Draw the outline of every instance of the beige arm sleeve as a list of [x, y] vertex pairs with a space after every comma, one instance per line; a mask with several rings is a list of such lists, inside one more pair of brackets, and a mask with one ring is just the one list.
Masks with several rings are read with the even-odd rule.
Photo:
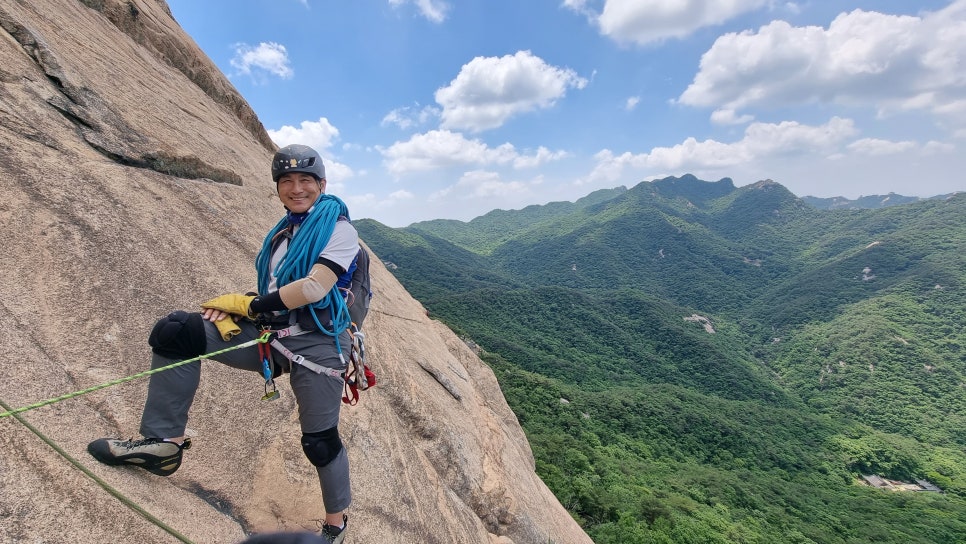
[[310, 271], [309, 275], [279, 288], [279, 295], [287, 308], [294, 309], [321, 300], [335, 284], [338, 278], [330, 268], [317, 263]]

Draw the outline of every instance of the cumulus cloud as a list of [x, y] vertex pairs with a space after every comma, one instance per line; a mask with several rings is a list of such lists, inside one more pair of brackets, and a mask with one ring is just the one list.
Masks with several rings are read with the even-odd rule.
[[515, 54], [501, 57], [477, 57], [463, 66], [456, 78], [447, 86], [436, 90], [435, 98], [442, 108], [442, 129], [462, 129], [477, 132], [498, 127], [515, 115], [553, 106], [571, 88], [583, 89], [588, 82], [572, 70], [552, 66], [529, 51], [520, 51]]
[[640, 96], [633, 96], [628, 98], [627, 98], [624, 105], [624, 109], [628, 111], [632, 111], [636, 108], [640, 101]]
[[520, 154], [511, 143], [505, 143], [496, 147], [491, 147], [477, 139], [468, 139], [460, 133], [443, 130], [433, 130], [428, 132], [412, 136], [408, 141], [397, 142], [385, 149], [380, 148], [389, 171], [397, 176], [413, 172], [436, 170], [457, 166], [508, 165], [518, 168], [532, 167], [568, 156], [564, 151], [553, 152], [541, 146], [533, 155]]
[[826, 155], [835, 152], [843, 143], [857, 132], [851, 120], [834, 117], [827, 124], [812, 126], [789, 121], [774, 124], [768, 123], [753, 123], [747, 127], [742, 139], [729, 144], [711, 139], [700, 141], [694, 138], [688, 138], [681, 143], [670, 147], [654, 147], [649, 153], [616, 155], [609, 150], [603, 150], [595, 156], [596, 164], [592, 172], [580, 183], [594, 183], [602, 181], [615, 181], [621, 178], [625, 169], [668, 171], [692, 171], [723, 168], [786, 156], [814, 154]]
[[446, 20], [447, 13], [450, 9], [450, 5], [443, 1], [439, 0], [389, 0], [389, 5], [395, 8], [408, 3], [414, 4], [422, 16], [434, 23], [441, 23]]
[[774, 21], [755, 32], [730, 33], [719, 37], [701, 59], [699, 72], [677, 101], [683, 104], [735, 112], [748, 107], [775, 107], [823, 102], [861, 106], [871, 104], [882, 114], [904, 110], [926, 110], [934, 113], [951, 112], [966, 119], [966, 38], [966, 0], [957, 0], [943, 10], [918, 17], [885, 14], [860, 10], [839, 14], [827, 28], [815, 26], [795, 27], [783, 21]]
[[310, 146], [322, 155], [326, 170], [326, 176], [330, 181], [346, 179], [354, 175], [352, 169], [346, 165], [337, 162], [330, 157], [326, 157], [328, 149], [338, 140], [339, 130], [329, 122], [327, 118], [322, 117], [317, 121], [302, 121], [299, 127], [286, 125], [276, 130], [266, 129], [270, 137], [280, 147], [292, 144], [300, 144]]
[[286, 125], [277, 130], [267, 129], [268, 134], [277, 145], [282, 146], [293, 144], [301, 144], [310, 146], [320, 152], [331, 147], [338, 138], [339, 130], [329, 122], [328, 118], [322, 117], [317, 121], [302, 121], [298, 128]]
[[240, 43], [235, 45], [235, 56], [230, 60], [230, 64], [239, 74], [251, 76], [257, 79], [269, 74], [286, 79], [293, 77], [294, 72], [289, 65], [288, 55], [285, 46], [274, 42], [263, 42], [254, 47], [248, 44]]
[[689, 35], [699, 28], [721, 24], [743, 13], [761, 8], [769, 4], [769, 0], [619, 0], [606, 0], [600, 13], [595, 12], [585, 0], [564, 0], [563, 6], [583, 15], [597, 25], [601, 33], [619, 42], [643, 44], [662, 41], [671, 38], [681, 38]]
[[426, 133], [414, 135], [408, 141], [395, 143], [386, 149], [380, 149], [386, 161], [389, 171], [395, 175], [399, 175], [409, 172], [434, 170], [459, 165], [496, 163], [504, 164], [513, 160], [516, 154], [512, 144], [506, 143], [496, 148], [491, 148], [479, 140], [468, 140], [462, 134], [443, 130], [433, 130]]

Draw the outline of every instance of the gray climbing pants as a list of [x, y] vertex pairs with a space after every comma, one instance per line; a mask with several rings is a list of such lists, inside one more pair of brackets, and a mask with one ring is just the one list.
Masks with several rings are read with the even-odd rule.
[[[151, 375], [140, 430], [144, 437], [169, 438], [184, 435], [188, 419], [188, 413], [200, 381], [201, 362], [195, 362]], [[275, 361], [290, 372], [290, 383], [297, 401], [300, 425], [302, 433], [312, 433], [338, 427], [344, 381], [324, 374], [318, 374], [300, 365], [293, 365], [278, 352], [273, 352]], [[348, 455], [344, 447], [333, 460], [322, 467], [316, 467], [320, 481], [326, 513], [337, 513], [346, 509], [351, 502]], [[345, 365], [340, 357], [333, 337], [317, 331], [299, 336], [288, 337], [280, 340], [286, 348], [317, 364], [344, 371]], [[211, 353], [249, 341], [259, 336], [260, 331], [253, 323], [243, 320], [238, 323], [243, 331], [228, 341], [224, 341], [213, 323], [205, 321], [207, 344], [206, 352]], [[232, 367], [255, 372], [261, 375], [262, 365], [256, 345], [219, 354], [214, 360]], [[177, 361], [153, 353], [152, 368], [161, 368]], [[340, 336], [340, 345], [348, 361], [351, 338], [347, 331]]]

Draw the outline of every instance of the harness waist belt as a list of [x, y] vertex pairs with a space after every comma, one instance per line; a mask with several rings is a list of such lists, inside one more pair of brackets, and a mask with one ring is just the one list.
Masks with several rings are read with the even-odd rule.
[[306, 330], [296, 323], [296, 324], [290, 326], [285, 328], [273, 330], [274, 333], [277, 338], [282, 338], [290, 336], [297, 336], [313, 332], [312, 330]]
[[307, 360], [301, 355], [294, 353], [287, 348], [276, 338], [270, 341], [271, 346], [281, 353], [294, 364], [298, 364], [318, 374], [324, 374], [331, 377], [342, 379], [343, 372], [332, 368], [323, 366]]

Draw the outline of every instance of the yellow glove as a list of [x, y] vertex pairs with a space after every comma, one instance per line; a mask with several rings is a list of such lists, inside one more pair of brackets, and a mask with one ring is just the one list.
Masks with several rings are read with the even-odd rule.
[[241, 329], [240, 327], [230, 315], [218, 321], [215, 321], [214, 323], [224, 341], [229, 341], [234, 336], [240, 333]]
[[250, 305], [255, 296], [232, 293], [219, 296], [201, 304], [201, 307], [205, 309], [213, 309], [239, 316], [254, 318], [254, 314], [250, 311]]

